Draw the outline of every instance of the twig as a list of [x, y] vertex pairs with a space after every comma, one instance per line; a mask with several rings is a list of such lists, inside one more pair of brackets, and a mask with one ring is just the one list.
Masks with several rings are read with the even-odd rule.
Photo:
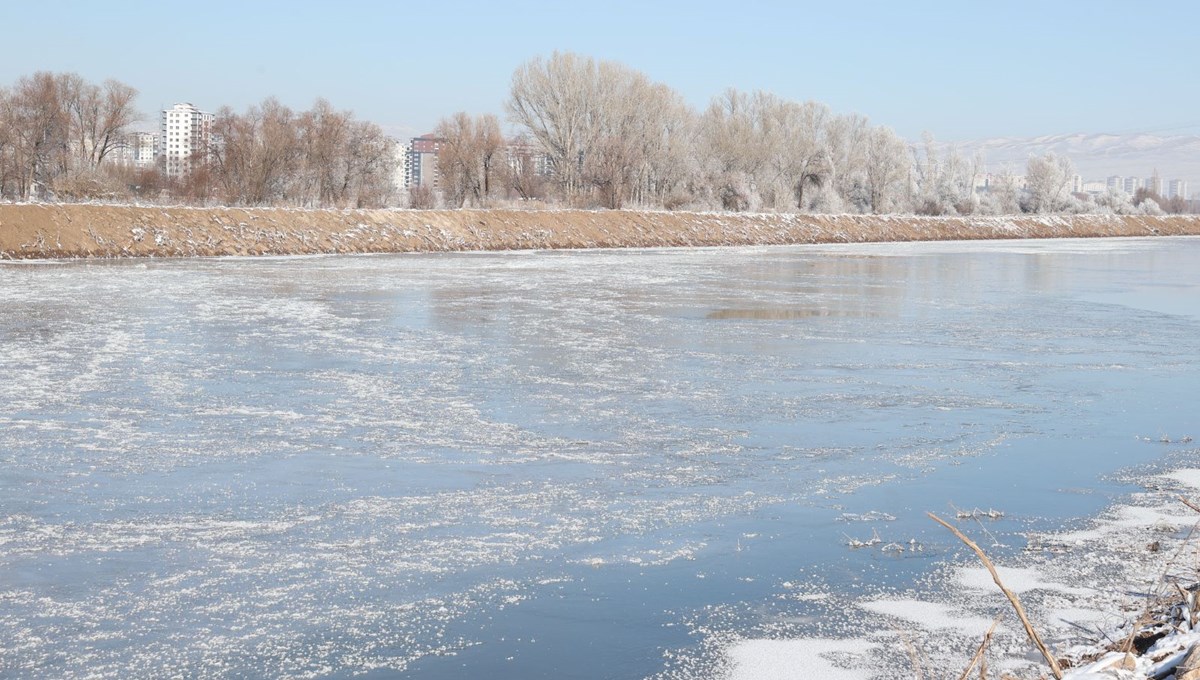
[[1183, 496], [1179, 496], [1179, 500], [1188, 507], [1197, 512], [1200, 512], [1200, 506], [1197, 505], [1191, 502]]
[[979, 546], [955, 527], [943, 520], [932, 512], [927, 512], [929, 517], [950, 531], [979, 556], [996, 584], [1011, 603], [1023, 625], [1026, 633], [1029, 638], [1038, 649], [1050, 667], [1052, 673], [1056, 679], [1061, 680], [1063, 676], [1061, 668], [1057, 661], [1047, 648], [1030, 622], [1016, 594], [1010, 590], [1004, 585], [991, 561]]
[[982, 660], [986, 649], [990, 642], [993, 634], [1002, 617], [997, 615], [992, 624], [986, 633], [970, 663], [960, 676], [959, 680], [965, 680], [978, 663]]
[[916, 647], [906, 633], [898, 627], [894, 627], [894, 631], [899, 635], [906, 649], [908, 655], [913, 666], [913, 676], [914, 680], [924, 680], [924, 674], [920, 651]]

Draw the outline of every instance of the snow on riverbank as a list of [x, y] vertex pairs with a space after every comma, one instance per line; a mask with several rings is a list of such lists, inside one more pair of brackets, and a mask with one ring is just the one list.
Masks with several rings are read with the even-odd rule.
[[[1195, 613], [1200, 547], [1195, 535], [1200, 516], [1179, 499], [1200, 499], [1200, 451], [1192, 450], [1176, 455], [1175, 469], [1127, 479], [1144, 488], [1080, 528], [1028, 535], [1029, 546], [1018, 556], [999, 561], [1000, 580], [1019, 596], [1034, 625], [1062, 664], [1067, 680], [1106, 678], [1173, 678], [1174, 669], [1200, 640], [1200, 626]], [[1049, 669], [1027, 640], [1015, 615], [985, 568], [966, 550], [956, 560], [935, 571], [925, 592], [870, 593], [850, 602], [830, 602], [827, 595], [804, 594], [792, 600], [822, 600], [825, 613], [845, 612], [839, 629], [861, 632], [844, 638], [732, 639], [724, 642], [723, 674], [731, 680], [783, 680], [793, 678], [957, 677], [966, 667], [996, 615], [1000, 622], [986, 654], [990, 677], [1050, 678]], [[959, 519], [956, 524], [967, 534], [982, 534], [978, 522]]]

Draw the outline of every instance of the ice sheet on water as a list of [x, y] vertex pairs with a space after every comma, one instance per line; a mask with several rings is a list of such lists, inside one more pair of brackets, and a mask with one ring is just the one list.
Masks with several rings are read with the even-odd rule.
[[[704, 622], [723, 644], [755, 635], [845, 637], [875, 613], [849, 606], [862, 619], [834, 620], [847, 607], [836, 591], [811, 590], [795, 570], [846, 552], [839, 524], [824, 545], [810, 533], [791, 543], [762, 529], [853, 517], [879, 527], [888, 542], [907, 542], [896, 507], [882, 508], [882, 488], [908, 499], [914, 479], [968, 459], [977, 461], [1052, 429], [1056, 445], [1075, 440], [1150, 389], [1195, 369], [1193, 328], [1168, 319], [1117, 320], [1070, 297], [1070, 290], [1110, 275], [1047, 265], [1107, 251], [1105, 245], [981, 246], [909, 246], [215, 260], [0, 267], [0, 631], [14, 642], [0, 670], [36, 668], [48, 675], [193, 674], [212, 667], [290, 677], [401, 669], [500, 643], [487, 621], [571, 586], [609, 589], [579, 597], [581, 612], [610, 597], [623, 606], [650, 600], [653, 613], [726, 605], [727, 591], [779, 588], [781, 611], [760, 629], [742, 616]], [[620, 593], [612, 583], [644, 573], [685, 586]], [[649, 615], [632, 636], [655, 649], [668, 644]], [[719, 309], [769, 310], [746, 318], [708, 318]], [[1133, 376], [1112, 397], [1107, 379], [1117, 371]], [[868, 558], [883, 573], [896, 561], [877, 554]], [[826, 309], [827, 315], [774, 314], [779, 310]], [[1159, 423], [1139, 423], [1132, 433], [1156, 431]], [[616, 638], [623, 624], [611, 623], [601, 633]], [[878, 601], [897, 594], [866, 589]]]

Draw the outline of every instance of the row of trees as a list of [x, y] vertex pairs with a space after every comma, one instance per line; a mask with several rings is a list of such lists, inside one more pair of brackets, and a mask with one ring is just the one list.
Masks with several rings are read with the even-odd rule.
[[355, 119], [351, 111], [337, 111], [327, 100], [318, 100], [310, 111], [296, 112], [270, 98], [240, 114], [225, 106], [216, 113], [212, 133], [213, 143], [208, 151], [208, 167], [200, 169], [201, 177], [212, 186], [207, 189], [223, 203], [235, 205], [289, 205], [309, 207], [377, 207], [387, 205], [393, 200], [395, 176], [398, 166], [395, 145], [376, 124]]
[[724, 91], [701, 112], [691, 108], [677, 92], [622, 64], [565, 53], [531, 59], [514, 72], [506, 110], [517, 134], [507, 139], [497, 116], [460, 113], [442, 120], [433, 132], [439, 143], [437, 193], [428, 182], [399, 196], [400, 151], [379, 127], [319, 99], [309, 111], [294, 111], [272, 98], [239, 113], [225, 106], [215, 115], [210, 143], [183, 178], [169, 178], [158, 168], [133, 169], [110, 160], [139, 116], [134, 107], [136, 89], [114, 80], [92, 85], [75, 74], [35, 73], [0, 91], [0, 197], [90, 198], [131, 196], [245, 205], [360, 207], [406, 204], [416, 207], [484, 207], [503, 201], [585, 207], [933, 214], [1184, 211], [1188, 202], [1144, 193], [1131, 199], [1119, 191], [1092, 198], [1069, 191], [1074, 171], [1068, 159], [1049, 154], [1029, 159], [1022, 182], [1012, 173], [994, 178], [986, 193], [978, 193], [974, 184], [983, 164], [927, 137], [911, 146], [889, 129], [858, 115], [837, 115], [821, 103], [792, 101], [764, 92]]
[[[690, 108], [678, 93], [623, 65], [565, 53], [532, 59], [515, 70], [506, 107], [511, 123], [543, 153], [549, 171], [535, 198], [575, 206], [678, 208], [771, 211], [948, 214], [1039, 212], [1155, 212], [1161, 204], [1108, 195], [1095, 199], [1070, 192], [1074, 171], [1068, 159], [1050, 154], [1029, 159], [1022, 184], [1013, 172], [995, 177], [987, 192], [977, 193], [975, 183], [984, 163], [925, 137], [921, 144], [911, 146], [889, 129], [858, 115], [837, 115], [821, 103], [788, 101], [769, 93], [726, 90], [700, 112]], [[442, 179], [448, 206], [485, 205], [498, 198], [512, 197], [515, 181], [488, 183], [487, 178], [505, 171], [495, 163], [498, 142], [482, 143], [479, 129], [498, 131], [498, 122], [490, 116], [473, 118], [461, 113], [440, 123], [436, 133], [442, 144]], [[1183, 210], [1187, 203], [1180, 201], [1167, 207]]]
[[0, 196], [23, 198], [49, 192], [70, 196], [86, 192], [99, 183], [102, 177], [101, 172], [111, 151], [121, 142], [138, 115], [134, 107], [137, 90], [113, 79], [98, 85], [86, 81], [76, 74], [57, 74], [40, 72], [20, 79], [10, 88], [0, 88]]
[[[570, 53], [557, 53], [522, 64], [515, 72], [506, 108], [512, 122], [545, 156], [548, 179], [537, 198], [579, 206], [627, 206], [739, 210], [895, 212], [917, 209], [938, 214], [974, 211], [973, 166], [954, 153], [940, 154], [929, 139], [924, 155], [911, 153], [907, 144], [888, 128], [875, 126], [859, 115], [836, 115], [821, 103], [790, 101], [765, 92], [745, 93], [731, 88], [714, 99], [704, 112], [695, 112], [678, 93], [621, 64], [595, 60]], [[486, 117], [472, 119], [461, 113], [440, 123], [436, 133], [442, 142], [441, 170], [449, 205], [484, 205], [497, 194], [479, 190], [490, 147], [479, 144], [471, 130], [495, 124]], [[461, 191], [458, 177], [472, 175], [471, 191]]]
[[395, 203], [395, 174], [399, 167], [395, 145], [376, 124], [355, 119], [349, 111], [339, 111], [322, 99], [310, 110], [296, 113], [272, 98], [239, 114], [225, 106], [216, 114], [209, 143], [196, 160], [195, 170], [183, 178], [169, 179], [157, 167], [137, 169], [114, 162], [114, 151], [126, 142], [132, 126], [142, 118], [135, 108], [136, 89], [112, 79], [95, 85], [74, 74], [37, 73], [20, 79], [10, 88], [0, 88], [0, 198], [52, 197], [64, 199], [168, 196], [201, 202], [213, 200], [235, 205], [380, 206]]

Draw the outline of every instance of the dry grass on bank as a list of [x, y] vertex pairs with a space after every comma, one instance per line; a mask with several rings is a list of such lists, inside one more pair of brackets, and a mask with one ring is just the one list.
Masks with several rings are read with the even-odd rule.
[[745, 245], [1027, 238], [1200, 235], [1200, 216], [1057, 216], [943, 217], [700, 213], [619, 211], [414, 210], [321, 210], [113, 206], [82, 204], [0, 204], [0, 259], [410, 252], [486, 250]]

